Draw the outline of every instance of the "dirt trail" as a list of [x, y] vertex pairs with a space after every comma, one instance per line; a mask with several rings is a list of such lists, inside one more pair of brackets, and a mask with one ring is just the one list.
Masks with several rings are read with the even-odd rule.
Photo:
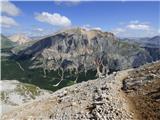
[[123, 84], [124, 88], [123, 89], [125, 93], [127, 98], [131, 101], [133, 108], [131, 108], [137, 111], [137, 112], [140, 116], [140, 120], [160, 120], [160, 76], [160, 61], [157, 61], [157, 62], [143, 66], [130, 72], [129, 73], [128, 77], [123, 81], [124, 85]]
[[116, 80], [118, 85], [116, 85], [115, 89], [116, 87], [117, 91], [119, 91], [119, 96], [120, 94], [119, 98], [121, 98], [125, 99], [127, 103], [127, 107], [128, 111], [130, 111], [133, 115], [133, 120], [141, 120], [141, 116], [137, 110], [136, 110], [135, 106], [131, 100], [127, 97], [126, 93], [122, 90], [121, 89], [123, 85], [124, 84], [122, 84], [124, 79], [125, 79], [129, 76], [129, 72], [133, 70], [134, 69], [127, 69], [129, 70], [125, 70], [117, 73], [115, 77]]
[[130, 110], [128, 107], [129, 106], [128, 101], [125, 97], [122, 90], [121, 91], [122, 84], [122, 80], [128, 76], [128, 70], [126, 71], [118, 72], [111, 75], [106, 78], [98, 79], [85, 82], [68, 87], [62, 89], [56, 92], [52, 95], [47, 97], [44, 99], [38, 101], [34, 101], [24, 105], [4, 115], [3, 114], [3, 119], [6, 120], [11, 119], [9, 118], [22, 119], [20, 120], [34, 118], [39, 119], [37, 118], [46, 119], [58, 119], [56, 120], [63, 119], [70, 120], [74, 119], [75, 120], [82, 119], [86, 120], [87, 119], [96, 119], [101, 120], [110, 119], [117, 120], [115, 119], [131, 120], [135, 119], [135, 115]]
[[[160, 72], [160, 62], [152, 64], [142, 67], [143, 68], [125, 70], [114, 73], [105, 78], [101, 78], [94, 80], [84, 82], [70, 86], [57, 91], [50, 96], [46, 96], [46, 98], [38, 101], [34, 101], [30, 103], [20, 107], [11, 112], [7, 113], [2, 116], [3, 120], [14, 119], [20, 119], [22, 120], [31, 118], [37, 120], [37, 119], [54, 120], [59, 120], [63, 119], [68, 120], [86, 120], [90, 119], [95, 120], [151, 120], [159, 120], [160, 116], [160, 102], [159, 98], [160, 94], [159, 90], [160, 83], [160, 79], [156, 77]], [[148, 76], [154, 74], [154, 77]]]

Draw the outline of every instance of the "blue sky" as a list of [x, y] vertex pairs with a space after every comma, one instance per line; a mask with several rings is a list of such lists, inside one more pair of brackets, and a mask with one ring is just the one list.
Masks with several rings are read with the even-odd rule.
[[[159, 24], [160, 18], [160, 2], [120, 2], [91, 2], [64, 2], [42, 1], [37, 2], [29, 1], [12, 1], [2, 6], [2, 14], [3, 18], [1, 22], [2, 26], [2, 33], [4, 34], [25, 33], [29, 35], [41, 35], [50, 34], [60, 29], [73, 27], [77, 26], [82, 27], [88, 29], [100, 29], [104, 31], [110, 31], [114, 33], [118, 36], [125, 37], [141, 37], [152, 36], [157, 35], [160, 27], [160, 22]], [[7, 18], [13, 19], [9, 21]], [[16, 11], [13, 9], [17, 9], [17, 15]], [[14, 10], [14, 13], [10, 12]]]

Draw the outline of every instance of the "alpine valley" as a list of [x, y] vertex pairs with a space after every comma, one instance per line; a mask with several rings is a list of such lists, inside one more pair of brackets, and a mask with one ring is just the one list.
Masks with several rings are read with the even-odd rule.
[[[159, 74], [160, 66], [160, 36], [157, 36], [149, 38], [119, 38], [110, 32], [104, 32], [100, 30], [91, 29], [89, 30], [78, 27], [77, 28], [65, 29], [43, 37], [38, 37], [35, 39], [30, 38], [23, 34], [18, 34], [7, 37], [1, 34], [1, 83], [2, 87], [1, 94], [1, 104], [3, 111], [2, 119], [30, 119], [26, 116], [34, 115], [31, 117], [38, 119], [97, 119], [101, 120], [110, 118], [115, 120], [120, 119], [126, 120], [135, 119], [155, 118], [155, 120], [160, 119], [158, 109], [160, 104], [159, 92], [159, 85], [160, 78]], [[144, 111], [144, 107], [148, 105], [142, 102], [148, 101], [152, 108], [146, 107], [148, 115]], [[158, 106], [155, 112], [152, 103]], [[138, 99], [138, 104], [133, 101]], [[59, 114], [55, 114], [58, 109]], [[135, 91], [139, 91], [138, 95]], [[78, 108], [73, 108], [78, 105]], [[36, 113], [37, 109], [40, 111]], [[146, 93], [145, 95], [140, 92]], [[17, 111], [20, 114], [16, 114]], [[26, 111], [23, 110], [24, 107]]]

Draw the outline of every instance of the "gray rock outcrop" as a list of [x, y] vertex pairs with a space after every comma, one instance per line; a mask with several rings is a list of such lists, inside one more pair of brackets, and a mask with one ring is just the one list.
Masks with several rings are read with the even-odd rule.
[[44, 69], [44, 74], [46, 74], [46, 70], [57, 70], [61, 71], [62, 80], [66, 71], [74, 72], [75, 76], [79, 76], [79, 74], [83, 72], [85, 73], [90, 70], [97, 71], [97, 76], [100, 77], [105, 76], [109, 73], [120, 70], [135, 67], [139, 67], [139, 66], [152, 61], [152, 59], [148, 52], [138, 46], [124, 42], [118, 40], [112, 33], [99, 31], [100, 30], [90, 30], [88, 31], [84, 29], [79, 28], [72, 29], [61, 31], [51, 36], [49, 36], [38, 41], [34, 44], [24, 50], [20, 51], [16, 57], [19, 60], [32, 60], [32, 65], [30, 65], [30, 68], [39, 68], [39, 67]]

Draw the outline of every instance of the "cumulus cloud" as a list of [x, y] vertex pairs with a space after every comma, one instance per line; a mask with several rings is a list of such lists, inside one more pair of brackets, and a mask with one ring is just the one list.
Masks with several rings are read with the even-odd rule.
[[87, 30], [101, 30], [102, 32], [102, 28], [98, 27], [92, 27], [91, 25], [88, 24], [84, 25], [81, 27]]
[[2, 26], [2, 27], [9, 28], [13, 26], [17, 26], [18, 24], [15, 20], [10, 17], [5, 16], [1, 16], [0, 23]]
[[123, 24], [124, 25], [118, 28], [113, 29], [112, 32], [116, 34], [117, 36], [130, 37], [140, 37], [153, 36], [158, 34], [158, 31], [148, 22], [141, 22], [137, 20], [133, 20], [135, 21], [131, 21], [127, 23]]
[[112, 31], [112, 32], [117, 35], [118, 34], [122, 33], [126, 31], [124, 28], [117, 28]]
[[150, 26], [148, 22], [141, 22], [137, 20], [133, 20], [135, 21], [130, 21], [128, 25], [126, 27], [130, 29], [137, 30], [150, 30], [151, 27]]
[[139, 30], [149, 30], [150, 28], [150, 26], [145, 24], [130, 24], [126, 26], [130, 29]]
[[12, 3], [8, 1], [2, 1], [1, 3], [2, 9], [1, 7], [1, 12], [11, 16], [18, 16], [21, 12], [19, 8], [17, 7]]
[[71, 25], [71, 23], [70, 19], [65, 16], [63, 16], [58, 13], [54, 13], [52, 14], [47, 12], [43, 12], [41, 13], [39, 15], [39, 13], [35, 15], [35, 19], [41, 22], [47, 23], [53, 25], [57, 26], [66, 27]]

